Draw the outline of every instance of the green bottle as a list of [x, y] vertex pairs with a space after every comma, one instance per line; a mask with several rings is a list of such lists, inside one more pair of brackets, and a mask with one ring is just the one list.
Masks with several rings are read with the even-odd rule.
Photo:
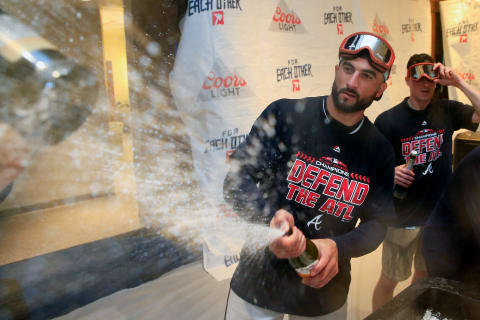
[[318, 251], [316, 246], [310, 239], [306, 239], [306, 248], [304, 252], [300, 256], [293, 258], [288, 259], [290, 265], [295, 269], [299, 276], [303, 278], [307, 278], [311, 276], [311, 271], [312, 269], [318, 261]]

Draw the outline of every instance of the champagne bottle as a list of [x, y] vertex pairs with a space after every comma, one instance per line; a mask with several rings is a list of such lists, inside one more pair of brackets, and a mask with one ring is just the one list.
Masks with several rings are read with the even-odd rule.
[[96, 78], [92, 72], [86, 68], [65, 57], [55, 46], [40, 36], [33, 30], [15, 18], [9, 15], [0, 9], [0, 84], [0, 121], [7, 123], [14, 128], [28, 140], [34, 143], [44, 145], [54, 144], [60, 142], [82, 125], [91, 112], [97, 97], [98, 85]]
[[310, 239], [306, 239], [306, 248], [304, 252], [300, 256], [293, 258], [288, 259], [290, 265], [295, 269], [299, 276], [303, 278], [310, 277], [311, 270], [318, 261], [318, 251], [316, 246]]
[[[408, 188], [406, 188], [397, 184], [396, 184], [394, 188], [394, 194], [393, 192], [394, 197], [400, 200], [401, 200], [405, 199], [408, 193]], [[415, 163], [416, 158], [418, 154], [417, 150], [412, 150], [409, 155], [406, 165], [407, 170], [412, 170]]]

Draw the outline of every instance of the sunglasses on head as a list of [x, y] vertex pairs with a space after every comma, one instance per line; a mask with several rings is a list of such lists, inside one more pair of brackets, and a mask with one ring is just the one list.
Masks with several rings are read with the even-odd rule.
[[394, 51], [388, 42], [381, 37], [375, 34], [367, 32], [358, 32], [350, 35], [343, 40], [338, 51], [340, 56], [354, 57], [364, 50], [368, 51], [374, 67], [385, 73], [384, 74], [385, 80], [387, 79], [391, 68], [395, 59]]
[[439, 79], [439, 73], [438, 69], [434, 70], [434, 63], [428, 62], [424, 62], [422, 63], [418, 63], [413, 65], [408, 68], [407, 77], [415, 81], [417, 81], [424, 77], [432, 81], [436, 79]]

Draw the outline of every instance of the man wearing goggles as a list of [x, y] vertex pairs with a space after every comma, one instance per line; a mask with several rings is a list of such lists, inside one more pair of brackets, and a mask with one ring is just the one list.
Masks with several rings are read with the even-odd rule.
[[[383, 245], [382, 262], [382, 272], [373, 294], [373, 309], [376, 310], [392, 298], [396, 285], [410, 277], [412, 264], [414, 261], [414, 272], [412, 282], [427, 276], [427, 271], [421, 249], [421, 231], [438, 200], [451, 173], [452, 156], [452, 136], [454, 131], [463, 128], [474, 131], [477, 129], [480, 118], [480, 94], [451, 69], [433, 61], [432, 57], [427, 54], [415, 54], [408, 60], [405, 80], [410, 90], [410, 96], [404, 99], [401, 103], [379, 115], [374, 124], [391, 143], [395, 152], [395, 184], [407, 189], [406, 199], [394, 199], [395, 209], [400, 221], [394, 228], [389, 228]], [[472, 106], [451, 100], [444, 99], [432, 100], [437, 83], [446, 86], [451, 85], [461, 90], [469, 99]], [[406, 169], [405, 162], [412, 150], [418, 151], [413, 170]]]
[[388, 79], [389, 73], [395, 59], [394, 51], [387, 41], [377, 35], [366, 32], [357, 32], [344, 39], [340, 46], [339, 53], [340, 57], [355, 57], [364, 50], [368, 51], [370, 59], [369, 60], [370, 64], [376, 69], [384, 73], [385, 82]]
[[431, 62], [425, 62], [421, 63], [418, 63], [410, 66], [407, 70], [407, 78], [408, 78], [414, 81], [418, 81], [422, 79], [423, 76], [427, 79], [432, 80], [432, 81], [440, 78], [439, 71], [439, 66], [438, 64], [436, 69], [435, 64]]
[[[335, 77], [330, 95], [298, 99], [283, 99], [275, 101], [266, 108], [255, 122], [247, 138], [230, 157], [231, 168], [224, 182], [224, 198], [236, 212], [250, 221], [267, 224], [278, 233], [280, 229], [283, 233], [261, 252], [248, 249], [258, 247], [258, 239], [248, 239], [242, 251], [239, 264], [232, 279], [226, 310], [226, 319], [283, 319], [284, 314], [290, 314], [290, 319], [346, 319], [347, 309], [346, 302], [350, 281], [350, 259], [372, 252], [383, 240], [386, 230], [384, 224], [395, 218], [391, 194], [393, 184], [394, 156], [392, 147], [364, 115], [365, 109], [375, 100], [380, 99], [386, 87], [386, 80], [394, 59], [394, 54], [389, 44], [379, 36], [364, 31], [347, 36], [339, 48], [339, 64], [335, 66]], [[311, 239], [318, 251], [318, 259], [309, 270], [309, 277], [301, 278], [289, 264], [287, 259], [297, 257], [306, 249], [306, 238]], [[378, 150], [382, 150], [382, 157], [377, 156]]]

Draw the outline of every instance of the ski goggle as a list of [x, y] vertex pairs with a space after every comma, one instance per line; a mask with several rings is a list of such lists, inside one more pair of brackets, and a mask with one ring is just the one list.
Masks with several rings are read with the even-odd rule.
[[427, 79], [432, 80], [439, 79], [439, 73], [438, 69], [434, 70], [434, 63], [429, 62], [426, 62], [422, 63], [418, 63], [413, 65], [408, 68], [407, 77], [415, 81], [419, 81], [422, 77], [426, 77]]
[[394, 51], [388, 42], [381, 37], [375, 34], [367, 32], [358, 32], [350, 35], [343, 40], [339, 49], [339, 56], [356, 57], [362, 50], [368, 50], [370, 56], [372, 61], [373, 67], [375, 67], [384, 73], [385, 80], [388, 79], [389, 72], [395, 59]]

